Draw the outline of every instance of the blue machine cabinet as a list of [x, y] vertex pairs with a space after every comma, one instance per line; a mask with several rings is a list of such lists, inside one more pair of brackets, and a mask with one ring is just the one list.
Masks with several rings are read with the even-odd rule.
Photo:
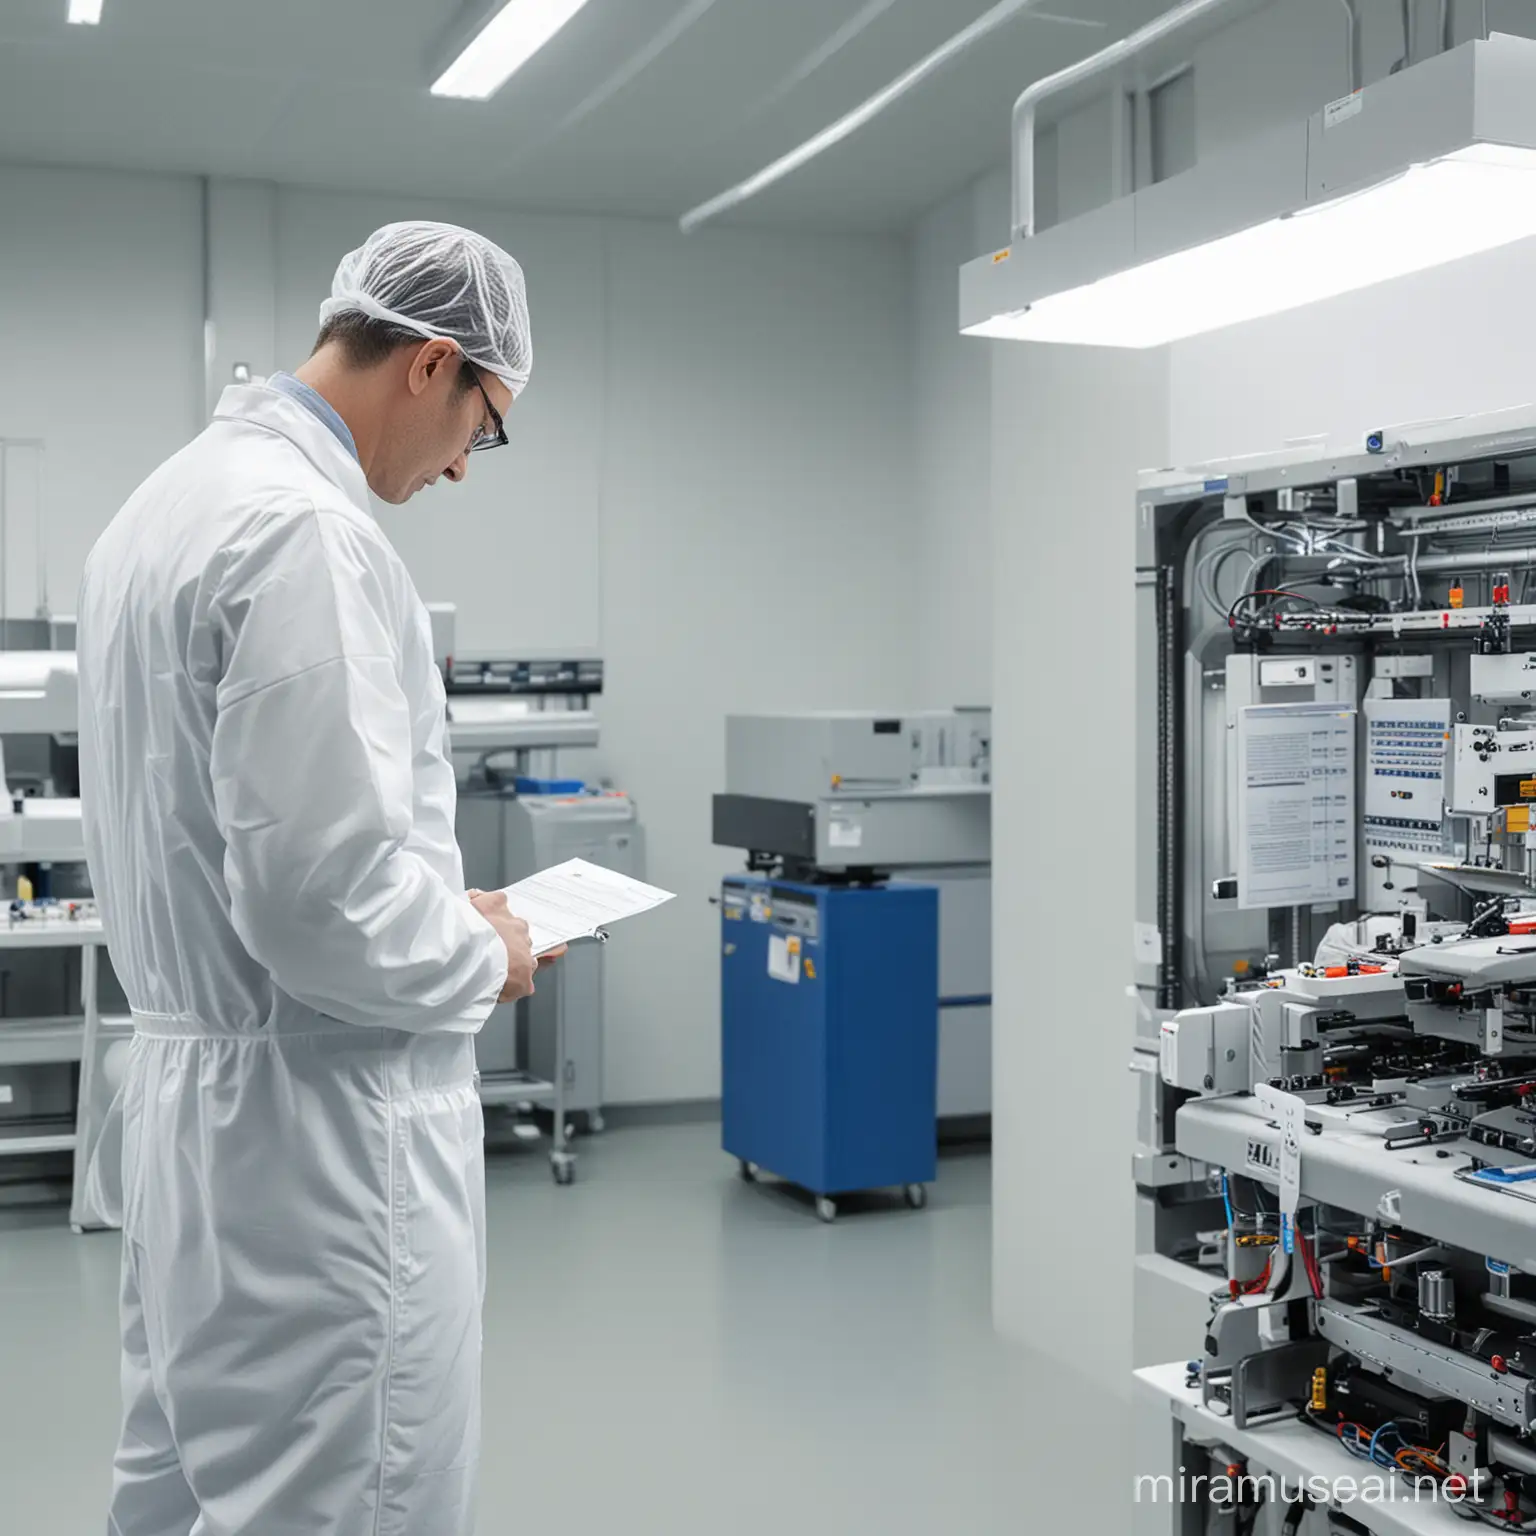
[[722, 1106], [724, 1150], [738, 1158], [745, 1178], [766, 1170], [814, 1193], [822, 1220], [835, 1218], [837, 1194], [900, 1185], [914, 1208], [925, 1203], [925, 1184], [935, 1178], [938, 999], [938, 892], [922, 885], [828, 886], [744, 876], [726, 878], [722, 888]]

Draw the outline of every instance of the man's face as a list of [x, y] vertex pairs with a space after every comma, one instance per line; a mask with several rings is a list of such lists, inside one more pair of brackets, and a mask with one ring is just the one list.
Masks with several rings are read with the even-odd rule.
[[477, 369], [448, 342], [430, 342], [412, 355], [399, 410], [373, 474], [371, 488], [384, 501], [398, 506], [443, 476], [456, 483], [466, 477], [469, 447], [482, 432], [494, 436], [497, 430], [492, 410], [504, 417], [513, 404], [510, 390], [490, 373]]

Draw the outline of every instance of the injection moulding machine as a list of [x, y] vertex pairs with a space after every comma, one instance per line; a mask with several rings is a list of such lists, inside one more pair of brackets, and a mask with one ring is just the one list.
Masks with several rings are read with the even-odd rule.
[[[557, 662], [476, 661], [453, 658], [447, 636], [438, 640], [446, 673], [450, 742], [459, 780], [456, 829], [468, 886], [493, 891], [576, 856], [639, 878], [644, 872], [643, 834], [634, 801], [623, 791], [588, 789], [580, 780], [557, 777], [559, 751], [597, 746], [600, 731], [588, 701], [602, 690], [601, 661]], [[550, 1105], [550, 1087], [559, 1081], [561, 1107], [595, 1132], [603, 1128], [603, 946], [583, 945], [574, 947], [529, 1000], [497, 1006], [476, 1040], [482, 1099], [488, 1106]], [[434, 610], [434, 627], [452, 634], [440, 608]], [[556, 1152], [563, 1155], [563, 1124], [556, 1126]], [[557, 1178], [570, 1165], [557, 1155]]]
[[[1536, 557], [1536, 413], [1529, 408], [1144, 478], [1138, 498], [1141, 807], [1138, 816], [1138, 921], [1134, 936], [1138, 1082], [1136, 1321], [1138, 1476], [1225, 1472], [1290, 1480], [1284, 1529], [1427, 1533], [1475, 1524], [1536, 1529], [1536, 711], [1536, 608], [1525, 600]], [[1260, 1496], [1228, 1480], [1189, 1500], [1137, 1503], [1137, 1536], [1245, 1528]], [[1379, 1500], [1297, 1497], [1299, 1479], [1371, 1475], [1389, 1487]]]
[[714, 841], [749, 853], [749, 874], [728, 878], [722, 889], [723, 1140], [749, 1178], [768, 1170], [813, 1191], [823, 1220], [835, 1218], [838, 1193], [900, 1184], [915, 1206], [934, 1171], [936, 1116], [986, 1114], [990, 1104], [990, 712], [952, 709], [897, 717], [862, 713], [730, 717], [727, 721], [727, 790], [714, 801]]

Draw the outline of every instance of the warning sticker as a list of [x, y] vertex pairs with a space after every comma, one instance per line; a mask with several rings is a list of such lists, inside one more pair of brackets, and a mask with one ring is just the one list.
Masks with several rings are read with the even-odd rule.
[[767, 958], [767, 970], [771, 979], [790, 984], [799, 984], [801, 965], [800, 942], [797, 936], [772, 935], [769, 939]]
[[1326, 131], [1359, 114], [1363, 109], [1364, 102], [1363, 95], [1359, 90], [1325, 105], [1323, 116], [1323, 126]]

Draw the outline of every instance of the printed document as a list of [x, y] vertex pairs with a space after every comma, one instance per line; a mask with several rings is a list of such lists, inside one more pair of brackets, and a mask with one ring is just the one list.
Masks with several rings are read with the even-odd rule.
[[606, 927], [617, 921], [650, 910], [675, 898], [673, 894], [576, 857], [538, 873], [504, 890], [510, 911], [528, 922], [535, 957], [577, 940], [606, 938]]

